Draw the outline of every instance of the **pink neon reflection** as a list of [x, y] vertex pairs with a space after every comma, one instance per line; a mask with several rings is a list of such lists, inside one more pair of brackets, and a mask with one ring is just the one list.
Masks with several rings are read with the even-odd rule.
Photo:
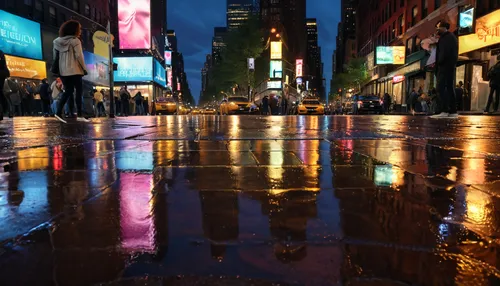
[[142, 174], [122, 173], [120, 176], [121, 185], [120, 200], [120, 221], [122, 240], [122, 247], [127, 250], [131, 250], [154, 251], [155, 247], [155, 228], [152, 211], [151, 202], [152, 197], [151, 188], [153, 178], [151, 174]]
[[151, 48], [151, 21], [150, 0], [118, 0], [119, 37], [120, 49], [147, 49]]

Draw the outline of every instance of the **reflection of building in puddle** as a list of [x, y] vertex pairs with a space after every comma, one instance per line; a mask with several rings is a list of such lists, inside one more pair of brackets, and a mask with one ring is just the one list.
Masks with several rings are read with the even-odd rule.
[[226, 248], [226, 244], [232, 241], [237, 241], [239, 234], [239, 212], [238, 193], [231, 191], [200, 191], [199, 193], [201, 205], [203, 230], [205, 237], [211, 241], [211, 254], [214, 259], [222, 260], [225, 254]]
[[307, 226], [308, 220], [317, 217], [317, 192], [301, 191], [290, 191], [270, 196], [263, 203], [262, 209], [263, 213], [268, 215], [269, 219], [269, 224], [271, 235], [278, 241], [273, 248], [277, 259], [283, 262], [299, 261], [303, 259], [307, 256], [307, 248], [306, 244], [307, 238]]
[[154, 169], [153, 148], [153, 143], [149, 142], [148, 144], [141, 146], [139, 150], [134, 149], [130, 150], [127, 150], [117, 153], [116, 163], [118, 170], [129, 171], [151, 171]]
[[120, 173], [120, 215], [121, 237], [121, 244], [124, 249], [128, 251], [154, 251], [156, 247], [155, 240], [156, 229], [155, 228], [153, 206], [154, 204], [152, 192], [153, 186], [152, 174]]

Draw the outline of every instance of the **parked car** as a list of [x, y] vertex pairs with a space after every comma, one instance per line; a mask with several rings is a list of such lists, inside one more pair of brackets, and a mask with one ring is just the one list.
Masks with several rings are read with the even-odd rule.
[[258, 107], [253, 103], [249, 101], [247, 97], [238, 96], [234, 96], [226, 99], [221, 102], [220, 107], [220, 115], [245, 114], [257, 114], [259, 111]]
[[344, 114], [356, 114], [356, 110], [355, 105], [357, 108], [357, 114], [368, 114], [366, 113], [383, 114], [383, 104], [380, 98], [376, 96], [359, 95], [356, 101], [356, 97], [354, 96], [350, 98], [345, 102], [344, 109]]

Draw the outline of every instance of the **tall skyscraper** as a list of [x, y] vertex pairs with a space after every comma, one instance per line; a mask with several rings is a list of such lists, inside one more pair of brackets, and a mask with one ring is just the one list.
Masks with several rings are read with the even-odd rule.
[[227, 27], [230, 31], [236, 29], [240, 26], [246, 21], [247, 21], [253, 12], [254, 6], [254, 0], [227, 0]]
[[350, 59], [356, 57], [357, 46], [356, 45], [356, 8], [358, 4], [358, 0], [341, 0], [341, 21], [338, 26], [337, 47], [336, 62], [337, 72], [343, 72], [344, 65], [348, 63]]
[[221, 59], [221, 53], [224, 46], [225, 46], [224, 39], [227, 33], [227, 28], [225, 27], [215, 27], [214, 30], [214, 35], [212, 41], [212, 60], [214, 65], [218, 63]]
[[307, 46], [307, 58], [308, 72], [309, 78], [307, 79], [310, 83], [309, 87], [315, 92], [322, 95], [322, 68], [321, 53], [321, 49], [318, 44], [318, 30], [317, 23], [316, 19], [312, 18], [313, 19], [306, 19]]

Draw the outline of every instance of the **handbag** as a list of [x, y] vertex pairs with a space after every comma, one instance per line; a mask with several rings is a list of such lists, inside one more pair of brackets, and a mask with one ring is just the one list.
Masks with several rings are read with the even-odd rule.
[[52, 74], [56, 75], [60, 75], [60, 65], [59, 67], [60, 59], [60, 52], [58, 50], [54, 50], [56, 51], [56, 56], [54, 60], [50, 70]]

